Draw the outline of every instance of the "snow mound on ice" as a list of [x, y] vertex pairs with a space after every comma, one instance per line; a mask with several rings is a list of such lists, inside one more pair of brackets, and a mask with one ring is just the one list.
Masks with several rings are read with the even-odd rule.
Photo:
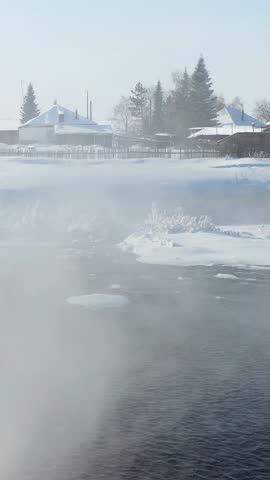
[[120, 248], [125, 251], [130, 249], [132, 250], [134, 246], [142, 244], [168, 247], [174, 247], [178, 246], [178, 239], [177, 234], [185, 233], [208, 232], [219, 232], [218, 228], [213, 223], [209, 216], [198, 216], [200, 217], [186, 215], [181, 207], [176, 209], [171, 213], [159, 210], [155, 204], [151, 204], [153, 205], [147, 218], [141, 227], [136, 233], [129, 236], [125, 241], [120, 244]]
[[90, 308], [94, 310], [110, 308], [120, 308], [125, 306], [130, 302], [126, 297], [119, 295], [94, 294], [88, 294], [90, 295], [73, 296], [66, 299], [66, 302], [72, 305], [84, 307], [86, 308]]
[[207, 266], [220, 265], [242, 267], [266, 267], [270, 265], [270, 225], [236, 226], [216, 227], [208, 217], [190, 217], [182, 213], [170, 215], [164, 213], [160, 214], [157, 210], [152, 208], [151, 214], [141, 229], [124, 240], [120, 247], [125, 251], [129, 251], [136, 254], [139, 261], [143, 263], [164, 265], [185, 266]]

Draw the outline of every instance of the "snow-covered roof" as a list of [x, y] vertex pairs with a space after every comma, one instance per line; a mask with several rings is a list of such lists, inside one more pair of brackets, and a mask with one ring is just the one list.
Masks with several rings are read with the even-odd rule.
[[236, 133], [251, 132], [261, 132], [265, 125], [265, 124], [238, 109], [231, 107], [224, 107], [218, 114], [217, 119], [219, 126], [215, 127], [208, 127], [197, 129], [190, 129], [192, 132], [189, 137], [190, 139], [197, 138], [203, 136], [227, 136], [232, 135]]
[[91, 134], [93, 135], [112, 134], [112, 127], [109, 125], [100, 125], [96, 124], [88, 125], [73, 125], [57, 124], [59, 125], [55, 125], [54, 130], [56, 135], [75, 135], [73, 134], [87, 135]]
[[57, 104], [56, 104], [47, 111], [43, 113], [31, 120], [22, 125], [21, 128], [28, 126], [35, 127], [48, 126], [52, 126], [60, 124], [63, 125], [67, 124], [68, 125], [96, 125], [96, 123], [80, 115], [75, 112], [68, 109]]
[[19, 125], [19, 120], [12, 119], [8, 118], [0, 118], [0, 131], [15, 131], [18, 129]]
[[218, 114], [218, 123], [221, 125], [230, 125], [232, 124], [238, 126], [250, 126], [254, 123], [256, 128], [261, 128], [265, 126], [266, 125], [262, 122], [251, 116], [247, 114], [243, 111], [236, 108], [230, 107], [224, 107]]
[[229, 125], [230, 124], [216, 127], [210, 127], [204, 128], [191, 134], [188, 138], [190, 139], [197, 138], [203, 136], [207, 137], [208, 136], [228, 136], [233, 135], [237, 133], [246, 133], [261, 132], [264, 130], [261, 128], [255, 128], [252, 126], [248, 125], [238, 126], [233, 124]]
[[155, 136], [158, 137], [167, 137], [171, 138], [175, 137], [175, 135], [170, 133], [156, 133]]

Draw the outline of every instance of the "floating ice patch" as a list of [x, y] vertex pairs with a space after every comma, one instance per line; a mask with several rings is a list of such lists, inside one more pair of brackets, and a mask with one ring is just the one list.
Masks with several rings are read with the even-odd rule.
[[[143, 235], [133, 235], [127, 238], [123, 244], [123, 248], [134, 253], [142, 263], [166, 265], [185, 266], [208, 266], [217, 265], [232, 266], [244, 268], [250, 266], [251, 269], [261, 268], [262, 269], [269, 269], [270, 261], [270, 239], [234, 237], [227, 234], [209, 232], [198, 232], [196, 233], [169, 234], [157, 239], [152, 239]], [[172, 240], [177, 240], [178, 246], [174, 246], [176, 242]]]
[[85, 295], [69, 297], [66, 302], [72, 305], [79, 306], [92, 309], [94, 310], [110, 308], [120, 308], [125, 306], [130, 302], [126, 297], [118, 295], [94, 294], [88, 294], [90, 295]]
[[118, 289], [121, 289], [121, 285], [117, 284], [113, 284], [108, 288], [116, 290]]
[[65, 248], [60, 256], [60, 257], [66, 260], [73, 258], [79, 258], [84, 256], [83, 251], [79, 249], [73, 248]]
[[215, 278], [221, 279], [238, 280], [239, 280], [239, 277], [236, 276], [232, 274], [227, 274], [217, 273], [219, 274], [215, 275]]

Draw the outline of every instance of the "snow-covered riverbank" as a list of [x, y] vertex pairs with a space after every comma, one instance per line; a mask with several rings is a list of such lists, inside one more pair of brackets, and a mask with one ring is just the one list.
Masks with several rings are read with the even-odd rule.
[[207, 188], [216, 188], [225, 187], [236, 188], [240, 186], [246, 186], [266, 189], [270, 189], [270, 159], [261, 158], [231, 159], [226, 158], [212, 159], [187, 159], [183, 160], [171, 159], [134, 159], [130, 160], [110, 159], [80, 159], [58, 160], [54, 162], [45, 158], [40, 159], [21, 157], [0, 157], [0, 188], [7, 188], [11, 187], [24, 188], [48, 185], [62, 185], [70, 182], [74, 185], [79, 182], [81, 184], [87, 182], [106, 185], [116, 182], [123, 184], [127, 184], [139, 182], [151, 182], [169, 187], [176, 185], [187, 187], [207, 186]]

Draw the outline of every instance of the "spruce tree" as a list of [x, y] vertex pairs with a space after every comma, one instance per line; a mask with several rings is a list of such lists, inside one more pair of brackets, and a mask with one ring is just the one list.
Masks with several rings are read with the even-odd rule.
[[173, 92], [173, 97], [175, 105], [175, 133], [179, 136], [186, 136], [186, 130], [190, 127], [191, 117], [191, 105], [190, 101], [191, 89], [191, 81], [190, 77], [186, 68], [185, 69], [184, 73], [175, 77], [175, 89]]
[[135, 127], [135, 131], [136, 129], [138, 134], [143, 132], [144, 120], [146, 106], [147, 94], [147, 89], [143, 86], [141, 82], [138, 82], [135, 86], [134, 90], [131, 90], [131, 94], [129, 98], [130, 104], [129, 106], [131, 114], [134, 119]]
[[37, 102], [36, 101], [36, 97], [32, 83], [29, 83], [26, 94], [25, 94], [22, 107], [21, 108], [21, 124], [23, 124], [36, 117], [40, 114], [40, 113]]
[[158, 133], [163, 132], [164, 128], [164, 104], [163, 91], [162, 86], [160, 81], [158, 81], [153, 96], [153, 105], [152, 126], [152, 132], [154, 133]]
[[191, 119], [190, 126], [206, 127], [217, 125], [217, 99], [212, 88], [212, 81], [206, 68], [204, 58], [201, 56], [196, 67], [191, 80], [191, 91], [190, 95]]
[[176, 101], [177, 106], [182, 109], [185, 110], [189, 107], [188, 106], [190, 98], [191, 80], [187, 70], [187, 68], [185, 68], [184, 73], [176, 78], [175, 79], [175, 89], [174, 93]]
[[166, 132], [175, 134], [176, 128], [176, 124], [177, 126], [176, 117], [176, 111], [175, 102], [173, 96], [173, 94], [169, 94], [166, 99], [164, 107], [165, 126]]

